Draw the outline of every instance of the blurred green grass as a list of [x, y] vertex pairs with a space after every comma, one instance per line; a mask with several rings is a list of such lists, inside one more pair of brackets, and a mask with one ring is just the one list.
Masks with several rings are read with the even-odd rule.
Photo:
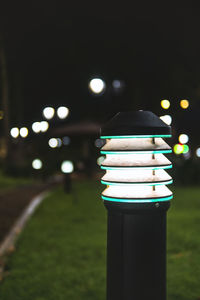
[[[58, 188], [44, 201], [26, 227], [18, 242], [16, 251], [9, 259], [6, 271], [8, 275], [0, 285], [0, 299], [7, 300], [56, 300], [62, 300], [66, 299], [75, 300], [99, 300], [105, 299], [106, 247], [106, 211], [100, 199], [100, 193], [102, 189], [99, 183], [86, 181], [73, 183], [74, 194], [65, 194], [62, 188]], [[200, 188], [176, 188], [172, 206], [168, 213], [168, 300], [189, 300], [200, 299], [200, 286], [199, 282], [200, 276], [200, 213]]]
[[10, 190], [8, 189], [18, 187], [22, 185], [27, 185], [32, 183], [35, 181], [31, 178], [21, 177], [14, 177], [8, 176], [2, 173], [2, 171], [0, 171], [0, 191], [4, 191]]

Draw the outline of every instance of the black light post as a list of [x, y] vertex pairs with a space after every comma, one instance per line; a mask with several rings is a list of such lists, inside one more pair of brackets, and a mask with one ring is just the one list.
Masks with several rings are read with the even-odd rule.
[[106, 172], [101, 182], [108, 186], [101, 194], [108, 212], [107, 260], [107, 300], [166, 300], [166, 212], [169, 208], [172, 197], [172, 192], [165, 186], [172, 183], [172, 179], [165, 170], [172, 167], [171, 162], [162, 154], [171, 152], [170, 146], [166, 144], [162, 138], [171, 137], [171, 128], [167, 125], [155, 115], [148, 111], [139, 111], [135, 112], [129, 112], [119, 113], [115, 116], [106, 124], [101, 128], [101, 138], [106, 139], [106, 143], [101, 149], [101, 153], [107, 155], [101, 166]]

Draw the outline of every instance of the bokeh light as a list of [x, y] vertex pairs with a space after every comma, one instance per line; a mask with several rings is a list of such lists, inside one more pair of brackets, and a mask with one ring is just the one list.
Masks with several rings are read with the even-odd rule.
[[189, 107], [189, 101], [185, 99], [184, 99], [180, 101], [180, 104], [181, 108], [186, 109]]
[[50, 107], [47, 107], [43, 109], [43, 116], [47, 119], [52, 119], [55, 113], [55, 112], [54, 108]]
[[122, 84], [120, 80], [113, 80], [112, 84], [113, 86], [113, 88], [118, 89], [120, 89], [122, 86]]
[[161, 103], [161, 107], [164, 109], [168, 109], [170, 106], [170, 101], [168, 100], [162, 100]]
[[105, 144], [106, 140], [104, 139], [96, 139], [94, 143], [97, 148], [100, 148]]
[[168, 125], [171, 125], [172, 121], [172, 117], [169, 115], [163, 115], [165, 116], [161, 116], [160, 119]]
[[20, 135], [22, 138], [26, 138], [28, 135], [28, 129], [26, 127], [22, 127], [20, 130]]
[[51, 148], [55, 148], [58, 147], [58, 140], [55, 138], [51, 138], [48, 142], [48, 143]]
[[64, 145], [69, 145], [71, 141], [70, 137], [66, 136], [62, 138], [62, 141]]
[[46, 121], [41, 121], [40, 124], [40, 129], [42, 132], [46, 132], [47, 131], [49, 127], [49, 123]]
[[97, 158], [97, 164], [100, 166], [105, 159], [105, 156], [101, 156]]
[[74, 169], [73, 163], [71, 161], [67, 160], [65, 161], [63, 161], [61, 165], [61, 171], [64, 173], [72, 173]]
[[4, 115], [4, 113], [1, 109], [0, 111], [0, 120], [3, 119]]
[[57, 111], [57, 115], [60, 119], [64, 119], [68, 116], [69, 112], [69, 109], [66, 107], [62, 106], [58, 108]]
[[197, 148], [196, 153], [197, 157], [200, 157], [200, 148]]
[[42, 168], [42, 161], [41, 160], [37, 158], [38, 159], [34, 159], [32, 162], [32, 166], [34, 170], [35, 169], [38, 170]]
[[61, 147], [62, 145], [62, 140], [59, 138], [53, 138], [49, 139], [48, 143], [51, 148]]
[[102, 79], [98, 78], [96, 78], [92, 79], [89, 83], [89, 88], [91, 91], [92, 92], [95, 94], [100, 94], [104, 92], [106, 85], [104, 81]]
[[180, 134], [178, 139], [181, 144], [184, 144], [188, 143], [189, 139], [189, 136], [186, 134]]
[[10, 134], [13, 138], [17, 138], [19, 135], [19, 128], [15, 127], [10, 130]]
[[185, 144], [183, 146], [183, 154], [185, 154], [189, 152], [189, 146]]
[[180, 144], [175, 144], [173, 148], [174, 153], [178, 155], [183, 153], [184, 149], [184, 145]]
[[39, 133], [41, 129], [41, 125], [40, 122], [34, 122], [32, 125], [32, 129], [35, 133]]
[[62, 140], [60, 138], [56, 138], [57, 142], [57, 147], [61, 147], [62, 145]]

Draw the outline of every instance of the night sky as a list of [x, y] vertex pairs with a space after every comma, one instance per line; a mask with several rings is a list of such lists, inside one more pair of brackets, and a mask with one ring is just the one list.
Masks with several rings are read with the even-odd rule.
[[[147, 1], [130, 7], [112, 2], [105, 4], [98, 2], [92, 6], [86, 3], [67, 4], [63, 5], [41, 1], [29, 1], [23, 4], [16, 1], [9, 3], [4, 3], [0, 12], [0, 32], [3, 37], [8, 66], [11, 112], [11, 126], [31, 125], [33, 121], [42, 120], [42, 110], [47, 104], [58, 108], [59, 104], [68, 106], [71, 110], [70, 118], [67, 122], [76, 121], [84, 119], [104, 121], [116, 112], [121, 110], [138, 109], [150, 110], [160, 115], [169, 113], [174, 116], [176, 127], [192, 133], [197, 138], [194, 132], [197, 127], [200, 110], [200, 45], [199, 36], [200, 26], [199, 9], [197, 5], [185, 5], [181, 2], [170, 6], [161, 4], [154, 6]], [[95, 76], [99, 76], [105, 80], [107, 87], [104, 96], [94, 97], [88, 90], [88, 81]], [[112, 82], [116, 78], [124, 81], [124, 89], [119, 94], [113, 93]], [[179, 106], [179, 100], [185, 98], [190, 100], [190, 109], [184, 113]], [[172, 103], [169, 111], [163, 111], [160, 106], [160, 99], [169, 99]]]

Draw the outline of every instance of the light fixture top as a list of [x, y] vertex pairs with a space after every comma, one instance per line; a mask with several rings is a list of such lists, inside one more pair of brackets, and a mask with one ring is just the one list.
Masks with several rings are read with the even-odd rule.
[[143, 136], [151, 135], [152, 136], [169, 137], [171, 134], [171, 127], [165, 123], [158, 117], [153, 113], [149, 111], [145, 111], [139, 110], [141, 111], [120, 112], [115, 115], [109, 122], [102, 126], [101, 131], [101, 136], [103, 137], [112, 138], [116, 136], [120, 137], [121, 136], [131, 136], [133, 137], [138, 135]]

